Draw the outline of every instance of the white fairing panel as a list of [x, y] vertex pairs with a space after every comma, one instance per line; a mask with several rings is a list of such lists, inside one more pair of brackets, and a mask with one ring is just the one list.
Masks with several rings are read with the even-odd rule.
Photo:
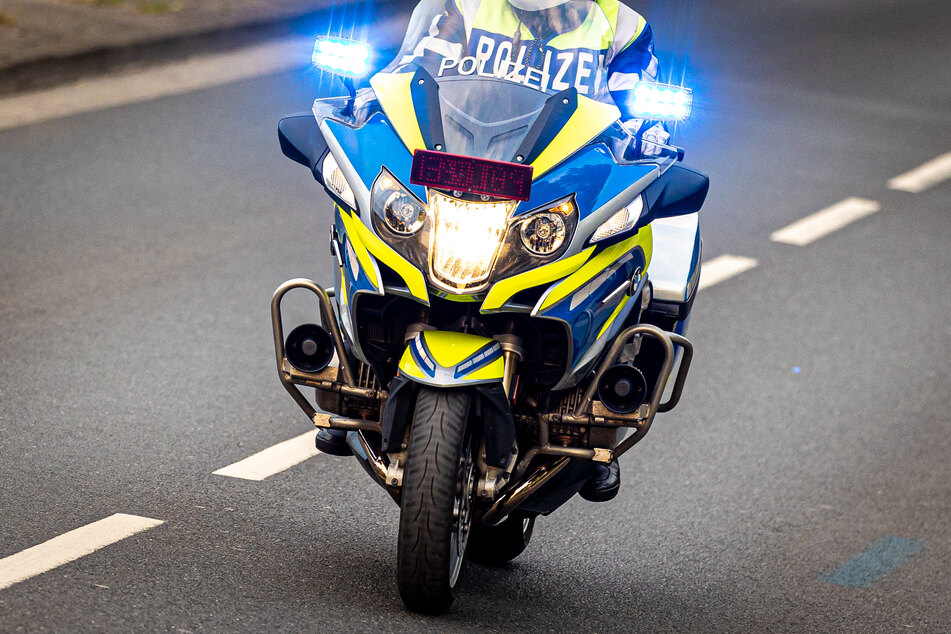
[[653, 236], [652, 260], [649, 269], [649, 277], [653, 287], [653, 296], [656, 301], [674, 303], [685, 303], [690, 299], [699, 281], [701, 249], [701, 242], [699, 224], [699, 213], [655, 220], [651, 225]]

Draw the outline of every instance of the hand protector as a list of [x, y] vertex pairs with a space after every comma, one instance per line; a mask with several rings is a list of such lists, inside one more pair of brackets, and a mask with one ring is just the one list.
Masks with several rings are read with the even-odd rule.
[[670, 134], [665, 129], [662, 123], [658, 123], [644, 132], [640, 138], [640, 152], [643, 156], [650, 157], [659, 155], [663, 150], [663, 146], [667, 144], [670, 138]]

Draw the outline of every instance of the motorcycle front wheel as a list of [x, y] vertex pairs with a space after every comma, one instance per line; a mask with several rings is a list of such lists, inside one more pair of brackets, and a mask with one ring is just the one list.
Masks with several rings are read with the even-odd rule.
[[471, 396], [467, 390], [421, 388], [417, 398], [404, 471], [398, 542], [397, 576], [400, 595], [409, 610], [426, 614], [442, 614], [451, 606], [465, 560], [465, 553], [472, 522], [472, 494], [475, 478], [472, 430], [468, 424]]

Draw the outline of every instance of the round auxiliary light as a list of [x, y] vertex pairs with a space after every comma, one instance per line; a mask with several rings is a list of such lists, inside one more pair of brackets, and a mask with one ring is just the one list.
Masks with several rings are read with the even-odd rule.
[[401, 235], [411, 235], [419, 231], [423, 226], [426, 216], [425, 211], [416, 199], [403, 191], [393, 191], [386, 199], [384, 206], [384, 217], [389, 228]]
[[558, 249], [564, 242], [567, 231], [565, 220], [561, 214], [546, 212], [534, 215], [522, 222], [520, 229], [521, 239], [526, 249], [537, 255], [549, 255]]

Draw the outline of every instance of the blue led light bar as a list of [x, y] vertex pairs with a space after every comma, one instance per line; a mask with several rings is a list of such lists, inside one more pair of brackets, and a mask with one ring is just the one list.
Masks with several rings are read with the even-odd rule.
[[356, 78], [365, 76], [368, 72], [371, 53], [370, 46], [364, 43], [344, 38], [322, 36], [316, 39], [312, 60], [314, 65], [338, 75]]
[[633, 115], [642, 118], [654, 120], [684, 120], [688, 118], [691, 112], [693, 98], [692, 93], [689, 89], [679, 86], [646, 82], [637, 82], [634, 91], [634, 99], [631, 110]]

